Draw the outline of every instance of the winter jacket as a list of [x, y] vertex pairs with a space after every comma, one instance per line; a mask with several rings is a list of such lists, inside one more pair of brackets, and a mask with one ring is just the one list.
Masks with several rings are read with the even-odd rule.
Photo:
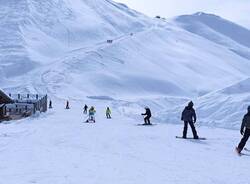
[[111, 110], [110, 109], [106, 109], [106, 114], [110, 114], [109, 115], [111, 114]]
[[150, 118], [152, 116], [151, 111], [149, 108], [147, 108], [145, 113], [141, 115], [145, 115]]
[[250, 129], [250, 112], [248, 112], [244, 117], [242, 121], [241, 129], [243, 132], [244, 128], [246, 128]]
[[185, 107], [184, 111], [183, 109], [181, 120], [189, 122], [194, 122], [195, 124], [196, 120], [196, 113], [193, 107], [188, 106], [186, 107]]
[[89, 110], [89, 115], [91, 116], [95, 115], [96, 111], [94, 109], [90, 109], [92, 110]]

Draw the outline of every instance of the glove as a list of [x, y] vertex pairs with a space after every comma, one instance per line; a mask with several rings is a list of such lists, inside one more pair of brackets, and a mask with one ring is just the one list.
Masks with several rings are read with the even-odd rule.
[[240, 132], [242, 136], [243, 134], [244, 136], [244, 130], [242, 128]]

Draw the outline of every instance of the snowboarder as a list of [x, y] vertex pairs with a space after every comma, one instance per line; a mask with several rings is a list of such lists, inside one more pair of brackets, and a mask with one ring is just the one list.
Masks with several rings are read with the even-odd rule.
[[54, 108], [52, 106], [52, 101], [50, 99], [49, 104], [49, 109], [50, 109]]
[[89, 117], [87, 121], [85, 122], [94, 122], [95, 124], [95, 115], [96, 111], [94, 107], [92, 106], [89, 110]]
[[144, 124], [142, 125], [152, 125], [150, 121], [151, 115], [152, 117], [151, 111], [149, 107], [145, 107], [146, 112], [141, 114], [141, 115], [145, 116], [144, 119]]
[[107, 119], [111, 119], [111, 111], [109, 107], [107, 107], [106, 111], [106, 115]]
[[84, 109], [83, 113], [84, 111], [84, 114], [87, 114], [88, 108], [88, 107], [85, 103]]
[[242, 121], [242, 123], [240, 131], [241, 135], [243, 135], [243, 139], [242, 137], [241, 141], [236, 149], [237, 153], [240, 154], [241, 154], [241, 152], [244, 148], [250, 136], [250, 106], [249, 105], [248, 110], [247, 114], [244, 117]]
[[69, 101], [66, 101], [66, 109], [70, 109], [69, 105]]
[[196, 122], [196, 113], [193, 107], [194, 105], [193, 101], [189, 102], [188, 106], [186, 106], [182, 113], [181, 120], [184, 121], [184, 125], [183, 136], [182, 138], [186, 139], [187, 137], [188, 124], [189, 124], [192, 130], [194, 139], [199, 139], [198, 134], [197, 136], [197, 132], [194, 125]]

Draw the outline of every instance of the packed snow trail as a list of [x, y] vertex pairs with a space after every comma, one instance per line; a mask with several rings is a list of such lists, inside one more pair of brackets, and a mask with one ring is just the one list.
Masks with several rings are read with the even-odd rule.
[[162, 184], [170, 183], [181, 184], [196, 184], [200, 183], [205, 184], [226, 184], [230, 183], [239, 184], [247, 183], [250, 180], [248, 174], [250, 162], [250, 155], [238, 157], [234, 151], [234, 148], [240, 139], [239, 131], [220, 129], [214, 129], [203, 127], [198, 128], [199, 135], [208, 139], [204, 141], [176, 139], [175, 135], [181, 135], [183, 127], [179, 125], [157, 124], [157, 126], [148, 127], [136, 126], [139, 122], [122, 116], [113, 109], [112, 119], [108, 121], [105, 117], [105, 106], [101, 105], [102, 102], [95, 101], [91, 103], [95, 105], [97, 111], [96, 124], [89, 124], [83, 123], [86, 119], [82, 112], [84, 104], [70, 103], [71, 109], [66, 111], [63, 103], [56, 103], [54, 108], [47, 113], [35, 118], [26, 119], [8, 124], [0, 124], [0, 183], [17, 184], [25, 184], [29, 183], [46, 184], [50, 183], [57, 184], [74, 184], [78, 183], [99, 184], [109, 183], [124, 184], [149, 184], [153, 183]]

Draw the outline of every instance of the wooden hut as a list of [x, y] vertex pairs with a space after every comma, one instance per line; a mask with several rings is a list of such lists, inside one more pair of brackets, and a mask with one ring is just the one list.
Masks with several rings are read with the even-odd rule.
[[0, 104], [7, 104], [14, 103], [14, 101], [7, 95], [1, 90], [0, 91]]
[[46, 112], [47, 110], [47, 95], [29, 94], [9, 94], [9, 96], [4, 93], [4, 92], [0, 90], [0, 121], [7, 120], [15, 120], [30, 116], [36, 113], [37, 112]]
[[11, 104], [15, 102], [7, 95], [1, 90], [0, 91], [0, 121], [3, 120], [5, 120], [7, 118], [6, 115], [6, 104]]

